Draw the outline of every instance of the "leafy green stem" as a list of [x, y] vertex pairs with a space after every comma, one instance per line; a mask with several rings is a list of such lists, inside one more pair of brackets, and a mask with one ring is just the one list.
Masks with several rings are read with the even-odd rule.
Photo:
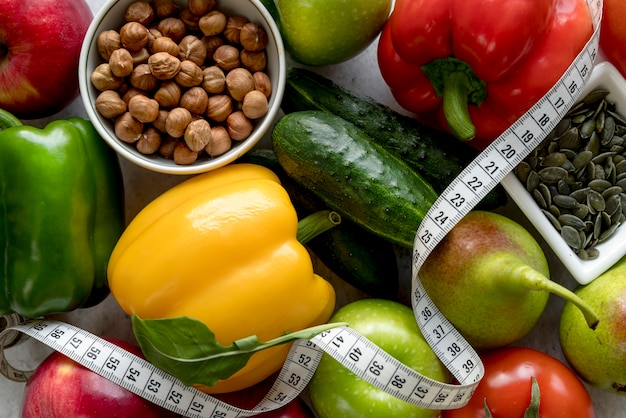
[[260, 342], [255, 335], [236, 340], [231, 345], [222, 345], [216, 340], [215, 335], [203, 322], [186, 316], [156, 319], [142, 319], [134, 314], [131, 319], [135, 336], [146, 359], [156, 366], [169, 373], [188, 385], [198, 384], [213, 386], [220, 380], [227, 379], [246, 365], [249, 359], [254, 353], [303, 338], [308, 339], [323, 331], [333, 328], [348, 325], [344, 322], [324, 324], [288, 333], [265, 342]]

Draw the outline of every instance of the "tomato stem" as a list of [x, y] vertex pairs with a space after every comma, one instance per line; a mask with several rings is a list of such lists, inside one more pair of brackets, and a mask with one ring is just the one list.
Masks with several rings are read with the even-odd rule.
[[524, 418], [540, 418], [539, 412], [540, 400], [540, 390], [539, 385], [535, 377], [533, 375], [531, 378], [531, 401], [529, 405], [524, 414]]

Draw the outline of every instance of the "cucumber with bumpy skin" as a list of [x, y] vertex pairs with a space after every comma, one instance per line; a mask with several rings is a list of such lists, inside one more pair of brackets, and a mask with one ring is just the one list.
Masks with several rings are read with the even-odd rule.
[[[394, 245], [388, 241], [377, 236], [362, 228], [357, 224], [343, 218], [340, 224], [308, 241], [306, 245], [328, 269], [340, 278], [355, 288], [373, 297], [395, 300], [398, 296], [399, 286], [399, 271], [397, 258]], [[278, 162], [275, 153], [269, 149], [255, 149], [241, 157], [237, 162], [249, 162], [265, 166], [275, 172], [289, 195], [300, 218], [326, 208], [324, 204], [308, 190], [299, 185], [287, 175]]]
[[335, 115], [320, 111], [301, 111], [285, 115], [276, 124], [272, 133], [273, 148], [280, 164], [290, 177], [313, 193], [331, 209], [373, 233], [403, 247], [412, 248], [417, 228], [438, 196], [428, 182], [397, 157], [377, 144], [353, 124]]
[[[452, 181], [478, 154], [477, 150], [451, 136], [420, 124], [413, 118], [396, 112], [392, 109], [369, 98], [357, 95], [338, 85], [331, 80], [309, 70], [301, 68], [291, 68], [288, 73], [283, 100], [281, 106], [285, 113], [306, 110], [319, 110], [334, 114], [354, 124], [380, 145], [400, 158], [427, 180], [438, 193], [442, 192]], [[507, 196], [502, 186], [498, 185], [486, 195], [477, 207], [483, 209], [492, 209], [506, 204]]]

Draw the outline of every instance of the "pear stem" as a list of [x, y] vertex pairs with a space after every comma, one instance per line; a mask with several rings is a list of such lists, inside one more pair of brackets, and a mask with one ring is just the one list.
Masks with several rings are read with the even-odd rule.
[[596, 329], [600, 319], [589, 304], [573, 292], [557, 283], [549, 279], [539, 272], [527, 265], [523, 265], [514, 269], [513, 273], [518, 276], [522, 285], [531, 290], [544, 290], [559, 296], [572, 303], [580, 309], [585, 318], [588, 325], [591, 329]]

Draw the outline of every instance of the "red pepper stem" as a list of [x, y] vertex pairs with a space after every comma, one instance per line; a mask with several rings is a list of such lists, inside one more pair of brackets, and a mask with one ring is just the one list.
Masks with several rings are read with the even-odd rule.
[[321, 210], [307, 216], [298, 222], [297, 240], [302, 244], [306, 243], [322, 233], [340, 224], [341, 220], [341, 216], [336, 212], [328, 210]]
[[443, 111], [447, 122], [452, 134], [460, 140], [465, 141], [471, 141], [475, 136], [476, 130], [469, 113], [468, 102], [468, 97], [472, 90], [470, 86], [468, 76], [463, 72], [451, 72], [444, 77], [443, 100]]
[[469, 104], [480, 106], [486, 97], [486, 83], [479, 78], [468, 64], [454, 57], [444, 57], [433, 61], [421, 67], [423, 71], [430, 81], [438, 96], [442, 98], [443, 111], [449, 127], [454, 136], [463, 141], [471, 141], [475, 135], [475, 127], [469, 115]]

